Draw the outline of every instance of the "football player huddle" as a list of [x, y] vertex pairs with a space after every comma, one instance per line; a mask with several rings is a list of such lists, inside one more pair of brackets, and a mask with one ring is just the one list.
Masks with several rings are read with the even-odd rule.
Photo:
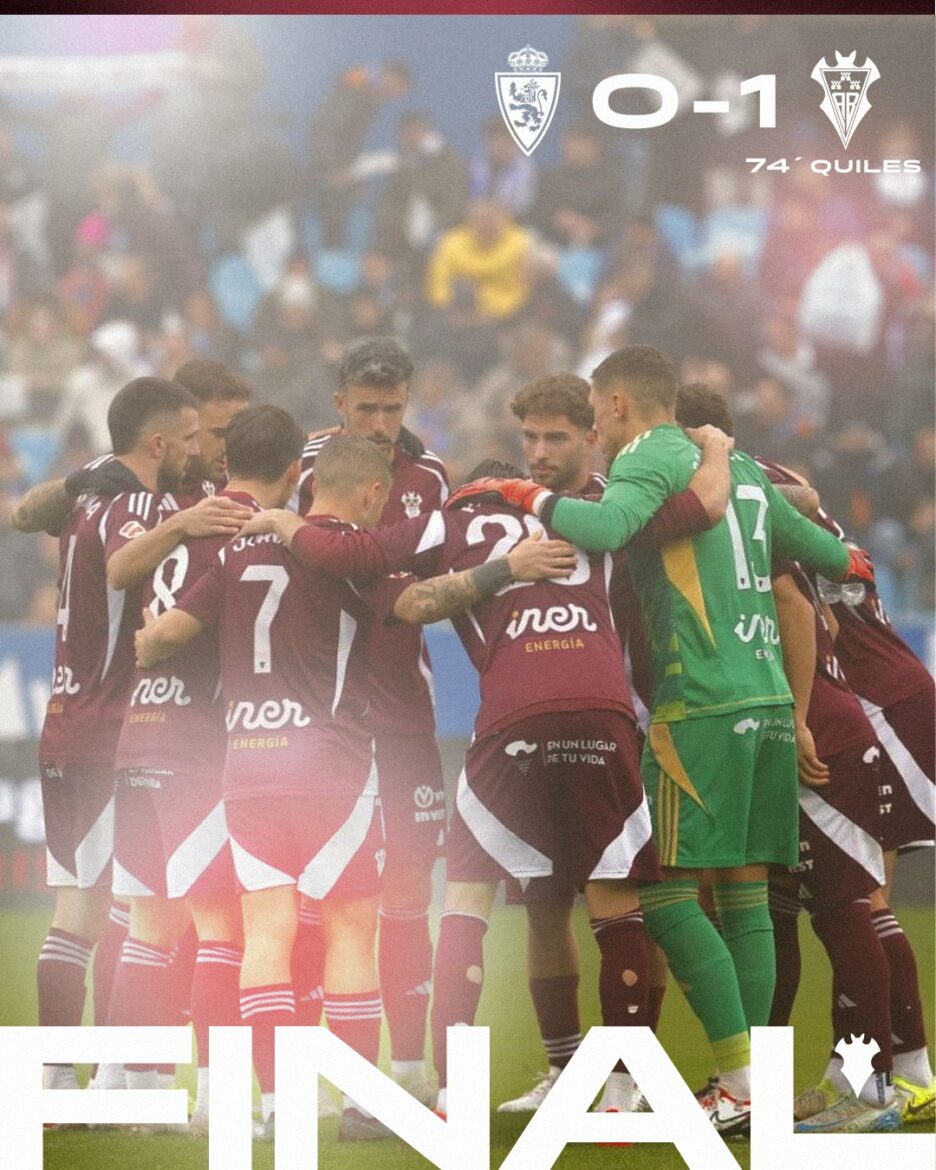
[[[581, 1041], [572, 903], [581, 892], [599, 952], [600, 1024], [656, 1028], [670, 969], [711, 1042], [712, 1076], [698, 1100], [724, 1137], [750, 1131], [750, 1027], [788, 1022], [799, 979], [797, 916], [804, 908], [832, 966], [830, 1056], [819, 1082], [794, 1102], [799, 1132], [878, 1132], [933, 1115], [936, 1098], [913, 952], [887, 900], [897, 853], [934, 840], [933, 679], [889, 625], [866, 553], [849, 545], [811, 487], [785, 468], [735, 450], [727, 403], [703, 385], [680, 387], [673, 363], [648, 345], [614, 351], [585, 380], [560, 372], [519, 389], [513, 404], [528, 470], [486, 461], [451, 495], [444, 465], [404, 425], [413, 361], [394, 338], [356, 341], [343, 355], [335, 397], [340, 426], [307, 437], [282, 408], [251, 404], [251, 386], [217, 361], [190, 361], [169, 380], [137, 377], [115, 395], [107, 415], [113, 454], [30, 491], [13, 510], [14, 527], [60, 537], [60, 589], [53, 682], [39, 750], [53, 916], [37, 965], [39, 1024], [79, 1025], [92, 963], [95, 1022], [116, 1025], [193, 1024], [198, 1061], [196, 1104], [187, 1130], [208, 1133], [208, 1028], [248, 1024], [262, 1101], [256, 1136], [275, 1133], [275, 1027], [321, 1024], [374, 1064], [387, 1018], [392, 1076], [420, 1101], [446, 1114], [446, 1027], [473, 1023], [484, 981], [484, 939], [500, 883], [526, 909], [529, 985], [550, 1071], [503, 1112], [539, 1107]], [[481, 707], [448, 810], [435, 732], [431, 672], [421, 625], [449, 618], [479, 676]], [[340, 1113], [340, 1140], [375, 1140], [391, 1132], [346, 1095], [340, 1104], [321, 1088], [318, 1114]], [[90, 1088], [156, 1088], [174, 1081], [173, 1067], [99, 1065]], [[862, 1032], [880, 1049], [860, 1092], [844, 1077], [837, 1043]], [[632, 1075], [618, 1064], [594, 1108], [611, 1112], [648, 1108]], [[444, 901], [435, 949], [429, 924], [433, 866], [445, 857]], [[47, 1088], [78, 1088], [73, 1066], [46, 1066]]]

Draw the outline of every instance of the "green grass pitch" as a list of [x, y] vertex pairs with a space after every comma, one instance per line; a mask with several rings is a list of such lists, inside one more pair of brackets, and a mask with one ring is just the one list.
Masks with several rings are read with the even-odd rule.
[[[477, 1023], [492, 1026], [491, 1086], [494, 1103], [521, 1092], [545, 1063], [526, 986], [523, 911], [515, 907], [496, 910], [486, 948], [486, 986]], [[113, 1132], [92, 1133], [75, 1130], [47, 1134], [45, 1167], [55, 1170], [207, 1170], [207, 1143], [184, 1137], [162, 1136], [142, 1137]], [[797, 1090], [814, 1081], [823, 1069], [829, 1038], [829, 973], [826, 959], [802, 917], [803, 981], [794, 1016], [797, 1039], [795, 1073]], [[27, 1024], [35, 1021], [34, 962], [48, 921], [45, 913], [0, 913], [0, 964], [5, 975], [0, 993], [0, 1025]], [[703, 1083], [710, 1069], [707, 1047], [702, 1033], [678, 989], [671, 983], [663, 1010], [661, 1040], [689, 1085]], [[407, 1170], [430, 1164], [399, 1142], [339, 1146], [335, 1140], [336, 1122], [324, 1122], [319, 1164], [322, 1170]], [[570, 1144], [555, 1165], [563, 1169], [613, 1167], [667, 1170], [685, 1165], [672, 1147], [662, 1145], [613, 1150]], [[934, 914], [931, 909], [907, 908], [898, 912], [916, 951], [926, 1005], [929, 1034], [933, 1035]], [[576, 925], [583, 955], [582, 1014], [585, 1025], [598, 1021], [595, 985], [596, 952], [584, 915], [578, 913]], [[493, 1116], [491, 1166], [499, 1166], [523, 1127], [523, 1119]], [[258, 1145], [254, 1155], [255, 1170], [273, 1170], [272, 1148]], [[749, 1167], [748, 1143], [731, 1143], [741, 1167]]]

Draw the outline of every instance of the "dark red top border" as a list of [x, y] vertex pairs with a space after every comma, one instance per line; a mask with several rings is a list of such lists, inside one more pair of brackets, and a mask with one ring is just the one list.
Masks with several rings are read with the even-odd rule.
[[[271, 15], [284, 14], [377, 15], [544, 15], [611, 14], [658, 15], [781, 14], [863, 16], [872, 15], [933, 14], [932, 0], [879, 0], [867, 8], [858, 0], [772, 0], [769, 5], [763, 0], [716, 0], [712, 5], [688, 7], [673, 0], [643, 0], [639, 3], [614, 3], [607, 0], [530, 0], [529, 4], [516, 0], [471, 0], [408, 2], [393, 3], [388, 0], [297, 0], [284, 2], [259, 10], [257, 3], [240, 3], [236, 1], [223, 3], [193, 3], [183, 7], [150, 5], [143, 9], [119, 3], [97, 3], [87, 8], [78, 5], [70, 6], [69, 15], [80, 13], [136, 15], [185, 12], [198, 13]], [[16, 12], [15, 5], [7, 11]]]

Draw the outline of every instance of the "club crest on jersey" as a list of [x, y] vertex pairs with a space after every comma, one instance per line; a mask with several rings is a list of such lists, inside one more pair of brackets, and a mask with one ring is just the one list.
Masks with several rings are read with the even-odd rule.
[[836, 64], [830, 67], [823, 57], [813, 69], [810, 77], [823, 87], [824, 97], [820, 107], [832, 123], [846, 150], [856, 128], [871, 107], [866, 95], [870, 86], [881, 77], [875, 63], [868, 57], [862, 66], [855, 66], [856, 50], [846, 57], [835, 50]]
[[401, 502], [407, 517], [411, 519], [420, 515], [423, 498], [417, 491], [406, 491], [401, 496]]
[[508, 64], [513, 72], [495, 72], [495, 83], [499, 107], [512, 138], [523, 153], [528, 157], [542, 140], [552, 120], [558, 101], [561, 77], [560, 72], [544, 72], [549, 60], [547, 55], [527, 44], [520, 50], [509, 55]]
[[135, 538], [145, 533], [146, 529], [137, 520], [132, 520], [125, 523], [119, 530], [119, 535], [128, 540]]

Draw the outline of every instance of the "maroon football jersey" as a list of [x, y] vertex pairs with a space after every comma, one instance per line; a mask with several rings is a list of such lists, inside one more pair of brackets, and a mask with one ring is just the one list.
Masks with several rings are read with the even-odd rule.
[[[541, 711], [613, 709], [634, 717], [621, 650], [611, 615], [608, 592], [612, 562], [610, 555], [579, 552], [574, 574], [567, 579], [512, 584], [452, 621], [480, 677], [481, 703], [474, 731], [479, 736]], [[423, 577], [471, 568], [504, 555], [529, 533], [544, 530], [540, 521], [501, 506], [483, 504], [429, 515], [421, 522], [373, 532], [391, 564], [404, 564]]]
[[[396, 734], [433, 734], [435, 726], [431, 687], [431, 667], [420, 627], [401, 624], [391, 625], [373, 623], [368, 654], [371, 701], [369, 724], [374, 733], [389, 732]], [[405, 430], [395, 449], [392, 470], [393, 476], [388, 499], [379, 522], [382, 527], [425, 514], [441, 507], [448, 495], [448, 482], [444, 463]], [[303, 453], [300, 487], [300, 513], [306, 513], [311, 505], [314, 492], [314, 467], [316, 456], [331, 436], [325, 436], [307, 443]]]
[[[831, 607], [840, 627], [835, 646], [838, 659], [850, 686], [856, 694], [883, 708], [930, 689], [933, 681], [926, 667], [896, 633], [878, 596], [873, 592], [865, 591], [863, 599], [856, 606], [840, 601]], [[797, 482], [786, 470], [759, 457], [759, 461], [774, 483], [793, 483]], [[845, 532], [832, 516], [820, 509], [814, 521], [840, 539], [845, 539]]]
[[[225, 798], [359, 790], [371, 757], [371, 736], [363, 730], [367, 707], [366, 646], [370, 616], [368, 603], [378, 604], [366, 585], [357, 590], [350, 582], [302, 567], [274, 535], [239, 537], [224, 546], [202, 578], [176, 602], [179, 608], [217, 630], [227, 739], [224, 779]], [[313, 517], [310, 522], [340, 529], [348, 527], [329, 517]], [[336, 768], [335, 759], [347, 760], [347, 767]]]
[[108, 558], [124, 544], [155, 526], [163, 516], [158, 498], [143, 489], [113, 497], [84, 494], [77, 500], [59, 538], [60, 575], [55, 657], [52, 687], [40, 743], [41, 757], [56, 762], [113, 762], [134, 669], [133, 633], [141, 622], [141, 588], [118, 591], [107, 586], [106, 569]]
[[[214, 630], [208, 628], [176, 654], [153, 667], [135, 672], [117, 751], [116, 768], [163, 767], [181, 774], [220, 776], [224, 761], [226, 737], [220, 694], [218, 651]], [[164, 558], [142, 590], [141, 604], [157, 617], [168, 609], [209, 570], [228, 537], [189, 538], [181, 542]], [[222, 495], [256, 508], [251, 496], [221, 491]], [[180, 503], [178, 494], [173, 492], [172, 502]]]
[[205, 498], [219, 493], [224, 485], [217, 485], [212, 481], [205, 478], [195, 483], [186, 483], [174, 491], [165, 493], [161, 496], [161, 501], [167, 510], [182, 511], [195, 505]]

